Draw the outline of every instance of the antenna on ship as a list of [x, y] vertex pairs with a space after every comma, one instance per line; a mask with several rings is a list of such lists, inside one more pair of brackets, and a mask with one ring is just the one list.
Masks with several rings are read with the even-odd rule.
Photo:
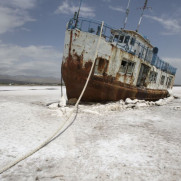
[[140, 26], [143, 16], [145, 9], [150, 9], [152, 7], [147, 7], [148, 0], [145, 0], [144, 6], [140, 8], [142, 11], [139, 21], [137, 27], [136, 32], [138, 32]]
[[129, 11], [130, 0], [128, 0], [128, 5], [127, 6], [125, 19], [123, 28], [124, 30], [126, 26], [129, 13], [130, 9]]
[[82, 0], [80, 0], [79, 7], [77, 14], [75, 14], [76, 17], [75, 28], [78, 22], [79, 15], [82, 2]]

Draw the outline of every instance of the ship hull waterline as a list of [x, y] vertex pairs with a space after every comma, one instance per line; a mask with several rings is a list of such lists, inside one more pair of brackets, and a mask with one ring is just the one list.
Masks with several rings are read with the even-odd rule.
[[[114, 77], [105, 75], [94, 75], [94, 71], [93, 71], [87, 87], [81, 101], [88, 102], [102, 102], [115, 101], [124, 100], [127, 98], [133, 99], [137, 99], [149, 101], [156, 101], [162, 98], [165, 98], [169, 96], [169, 94], [167, 90], [163, 90], [151, 89], [137, 87], [133, 85], [126, 84], [116, 80]], [[74, 98], [78, 99], [84, 86], [88, 76], [90, 70], [92, 65], [92, 61], [90, 61], [86, 62], [84, 66], [83, 65], [81, 58], [77, 56], [73, 58], [69, 53], [69, 55], [64, 61], [63, 59], [62, 68], [62, 76], [65, 83], [68, 100]]]

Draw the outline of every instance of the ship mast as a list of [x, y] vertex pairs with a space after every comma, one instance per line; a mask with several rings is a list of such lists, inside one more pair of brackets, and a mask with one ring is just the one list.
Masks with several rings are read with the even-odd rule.
[[129, 13], [129, 10], [130, 0], [128, 0], [128, 5], [127, 6], [125, 19], [123, 28], [124, 30], [126, 26]]
[[79, 16], [80, 10], [82, 4], [82, 0], [80, 0], [78, 12], [76, 17], [75, 28], [77, 25]]
[[147, 7], [148, 0], [145, 0], [144, 6], [140, 8], [142, 11], [139, 21], [137, 27], [136, 32], [138, 32], [140, 26], [143, 16], [145, 9], [148, 9], [152, 7]]

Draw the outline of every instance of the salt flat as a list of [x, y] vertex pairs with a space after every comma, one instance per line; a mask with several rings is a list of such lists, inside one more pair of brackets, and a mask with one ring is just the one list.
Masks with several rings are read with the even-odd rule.
[[[95, 180], [106, 181], [111, 180], [118, 181], [122, 180], [137, 181], [143, 180], [150, 181], [177, 181], [181, 180], [181, 99], [181, 87], [175, 87], [172, 93], [180, 98], [174, 99], [161, 106], [150, 106], [134, 108], [124, 108], [117, 103], [110, 103], [106, 105], [97, 104], [89, 105], [80, 105], [78, 115], [73, 125], [63, 134], [47, 146], [9, 170], [0, 175], [0, 180], [8, 180], [27, 181], [36, 180], [47, 181], [51, 180], [82, 181], [90, 181]], [[57, 128], [63, 121], [63, 114], [70, 111], [71, 107], [61, 109], [56, 107], [45, 105], [58, 102], [60, 98], [60, 87], [56, 87], [34, 86], [30, 87], [26, 86], [0, 86], [0, 169], [36, 147], [54, 133]]]

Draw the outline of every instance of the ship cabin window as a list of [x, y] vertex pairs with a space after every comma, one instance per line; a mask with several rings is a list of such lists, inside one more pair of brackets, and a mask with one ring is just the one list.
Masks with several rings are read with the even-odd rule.
[[165, 80], [165, 76], [163, 75], [162, 75], [160, 83], [162, 85], [164, 85]]
[[124, 43], [127, 44], [128, 44], [130, 37], [131, 36], [125, 36]]
[[105, 59], [99, 58], [97, 59], [96, 60], [94, 72], [94, 74], [100, 75], [104, 75], [102, 74], [105, 73], [108, 65], [108, 63]]
[[120, 43], [123, 43], [124, 38], [123, 34], [122, 36], [116, 35], [115, 34], [114, 40], [115, 42], [115, 40]]
[[168, 77], [166, 82], [167, 88], [170, 88], [172, 81], [172, 77], [170, 77], [172, 76]]
[[135, 63], [130, 61], [123, 60], [120, 67], [119, 72], [124, 74], [131, 75], [132, 75], [133, 71], [134, 71]]
[[126, 73], [127, 67], [127, 61], [125, 61], [123, 60], [121, 64], [121, 66], [119, 70], [119, 72], [124, 73]]
[[157, 72], [151, 71], [150, 74], [149, 78], [150, 82], [155, 83], [156, 83], [157, 77]]
[[119, 38], [119, 42], [122, 43], [124, 39], [124, 36], [120, 36]]
[[119, 43], [123, 43], [128, 44], [129, 40], [130, 40], [130, 36], [126, 36], [120, 35], [122, 36], [118, 35], [115, 35], [115, 40], [119, 42]]
[[132, 37], [130, 43], [130, 45], [134, 46], [136, 41], [136, 39]]
[[133, 62], [128, 62], [127, 74], [132, 75], [134, 69], [135, 63]]

